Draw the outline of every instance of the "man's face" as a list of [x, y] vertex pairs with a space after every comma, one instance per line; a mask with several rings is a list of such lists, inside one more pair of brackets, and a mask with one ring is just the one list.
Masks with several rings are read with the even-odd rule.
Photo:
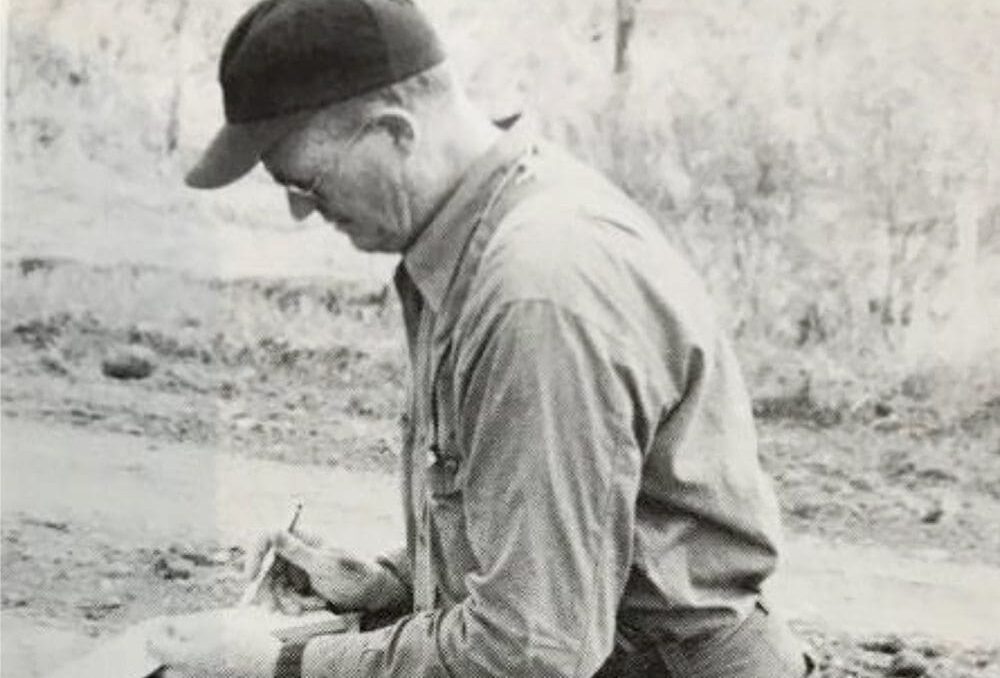
[[295, 219], [303, 219], [314, 210], [348, 236], [359, 250], [374, 252], [402, 252], [412, 239], [413, 229], [409, 193], [404, 170], [407, 157], [388, 130], [374, 121], [349, 123], [321, 114], [301, 129], [292, 133], [264, 155], [263, 164], [279, 184], [287, 188], [290, 208]]

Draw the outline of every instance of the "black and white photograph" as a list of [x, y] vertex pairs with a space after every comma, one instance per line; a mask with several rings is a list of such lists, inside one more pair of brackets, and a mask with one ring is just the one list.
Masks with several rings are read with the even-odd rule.
[[1000, 0], [2, 0], [0, 237], [0, 677], [28, 678], [1000, 678]]

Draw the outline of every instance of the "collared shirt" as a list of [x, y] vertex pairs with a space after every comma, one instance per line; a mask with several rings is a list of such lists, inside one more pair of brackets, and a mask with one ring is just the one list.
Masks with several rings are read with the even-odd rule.
[[611, 651], [617, 631], [673, 644], [722, 632], [747, 618], [776, 562], [779, 525], [775, 495], [759, 464], [749, 401], [732, 348], [717, 325], [700, 280], [667, 241], [662, 227], [598, 174], [516, 127], [474, 166], [404, 258], [395, 276], [404, 311], [413, 378], [401, 470], [408, 545], [383, 563], [412, 589], [414, 613], [386, 630], [314, 640], [307, 654], [307, 668], [329, 676], [592, 676]]

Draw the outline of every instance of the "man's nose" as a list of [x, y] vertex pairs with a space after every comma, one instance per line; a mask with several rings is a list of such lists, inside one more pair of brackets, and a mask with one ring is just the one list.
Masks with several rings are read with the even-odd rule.
[[296, 221], [301, 221], [307, 218], [316, 208], [313, 198], [288, 191], [287, 196], [290, 213]]

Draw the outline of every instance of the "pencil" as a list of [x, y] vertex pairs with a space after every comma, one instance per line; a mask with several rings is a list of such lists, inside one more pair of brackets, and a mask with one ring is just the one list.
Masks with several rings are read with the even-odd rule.
[[[238, 604], [239, 607], [244, 607], [252, 605], [255, 601], [265, 580], [272, 570], [276, 556], [275, 548], [271, 545], [260, 562], [260, 567], [256, 576], [248, 585], [241, 597]], [[289, 523], [288, 530], [290, 532], [294, 530], [304, 505], [300, 502], [296, 507]]]

